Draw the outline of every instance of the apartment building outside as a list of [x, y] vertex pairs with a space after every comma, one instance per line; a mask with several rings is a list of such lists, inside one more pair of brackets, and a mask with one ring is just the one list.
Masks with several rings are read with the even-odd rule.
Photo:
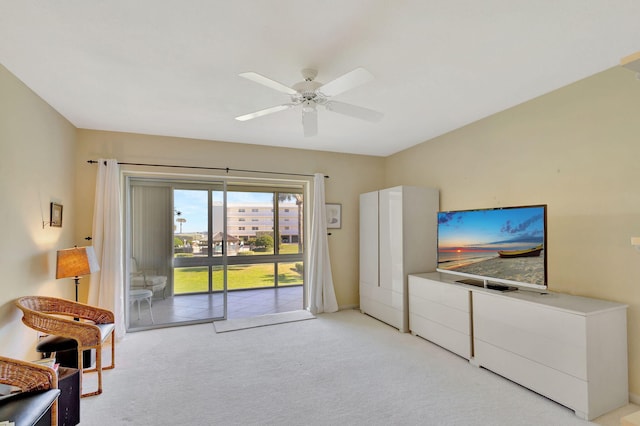
[[[230, 237], [235, 237], [245, 242], [265, 234], [274, 236], [274, 223], [278, 222], [278, 233], [281, 243], [298, 243], [300, 239], [299, 227], [302, 221], [302, 206], [298, 207], [294, 202], [280, 202], [278, 207], [277, 216], [272, 204], [262, 203], [229, 204], [227, 210], [227, 232]], [[214, 234], [222, 231], [222, 205], [214, 205], [214, 217], [220, 218], [219, 223], [214, 223]]]

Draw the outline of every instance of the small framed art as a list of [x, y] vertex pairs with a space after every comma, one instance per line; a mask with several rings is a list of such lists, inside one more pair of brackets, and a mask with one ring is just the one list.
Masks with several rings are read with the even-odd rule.
[[62, 227], [62, 222], [63, 206], [57, 203], [51, 202], [50, 205], [50, 227]]
[[327, 227], [329, 229], [341, 229], [341, 204], [330, 204], [325, 204], [326, 209]]

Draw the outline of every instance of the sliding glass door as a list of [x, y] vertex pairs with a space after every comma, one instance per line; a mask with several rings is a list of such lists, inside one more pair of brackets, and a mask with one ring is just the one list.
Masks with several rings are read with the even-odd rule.
[[[224, 230], [224, 218], [223, 209], [217, 207], [213, 200], [216, 194], [224, 194], [223, 188], [209, 187], [205, 189], [182, 184], [174, 186], [173, 191], [174, 206], [173, 257], [174, 293], [178, 295], [211, 293], [225, 291], [224, 257], [221, 247]], [[225, 316], [225, 312], [221, 312], [221, 316]]]
[[[272, 186], [217, 182], [188, 182], [130, 178], [129, 190], [130, 196], [131, 274], [129, 292], [129, 329], [150, 328], [176, 323], [199, 322], [229, 318], [229, 307], [233, 316], [249, 316], [303, 308], [304, 264], [304, 207], [302, 186]], [[151, 288], [148, 277], [166, 277], [164, 288]]]
[[[224, 193], [224, 182], [189, 183], [174, 181], [129, 178], [129, 211], [128, 232], [130, 236], [129, 259], [129, 276], [127, 320], [129, 330], [153, 328], [180, 323], [194, 323], [226, 318], [226, 269], [224, 265], [225, 258], [214, 251], [213, 242], [213, 224], [223, 223], [222, 211], [215, 210], [212, 201], [214, 192]], [[193, 295], [188, 298], [180, 298], [179, 295]]]

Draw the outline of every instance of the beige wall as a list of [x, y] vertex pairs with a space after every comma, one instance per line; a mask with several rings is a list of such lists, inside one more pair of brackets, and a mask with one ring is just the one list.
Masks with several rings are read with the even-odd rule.
[[630, 71], [617, 67], [604, 72], [389, 157], [386, 163], [387, 185], [406, 184], [433, 186], [441, 190], [441, 210], [463, 209], [543, 203], [548, 205], [548, 278], [550, 290], [611, 300], [628, 304], [628, 333], [631, 392], [640, 396], [640, 253], [630, 246], [630, 236], [640, 236], [640, 83]]
[[[78, 222], [81, 235], [90, 235], [92, 218], [96, 166], [87, 164], [88, 159], [115, 158], [121, 162], [232, 168], [311, 174], [320, 172], [331, 177], [325, 181], [326, 202], [343, 204], [342, 217], [342, 229], [333, 230], [329, 241], [335, 291], [340, 307], [354, 307], [359, 305], [358, 282], [358, 198], [360, 193], [373, 190], [382, 187], [384, 159], [376, 157], [341, 154], [303, 150], [279, 148], [198, 140], [85, 130], [80, 130], [78, 134], [77, 171], [79, 214]], [[187, 171], [189, 173], [206, 173], [201, 171]], [[123, 166], [129, 169], [145, 169], [132, 167]], [[145, 170], [158, 171], [158, 169], [146, 168]], [[224, 176], [234, 176], [232, 172]], [[301, 136], [301, 145], [305, 142]], [[261, 178], [265, 175], [253, 175]]]
[[[76, 164], [75, 157], [75, 128], [0, 65], [0, 201], [0, 221], [3, 233], [0, 242], [0, 355], [20, 358], [35, 359], [36, 333], [21, 323], [19, 312], [13, 305], [13, 300], [19, 296], [39, 294], [74, 298], [73, 280], [55, 280], [55, 250], [74, 246], [75, 198], [73, 182]], [[49, 221], [49, 204], [52, 200], [63, 204], [63, 228], [43, 227], [42, 221]]]

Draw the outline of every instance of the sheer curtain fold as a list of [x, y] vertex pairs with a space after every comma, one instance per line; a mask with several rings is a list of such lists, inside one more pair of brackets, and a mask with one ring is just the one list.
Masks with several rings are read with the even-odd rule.
[[116, 338], [122, 338], [126, 331], [124, 316], [123, 274], [122, 253], [122, 229], [120, 179], [119, 166], [117, 160], [111, 159], [107, 160], [99, 159], [98, 165], [95, 194], [92, 241], [100, 266], [100, 271], [92, 276], [89, 298], [89, 303], [114, 311], [116, 323]]
[[336, 312], [338, 307], [333, 284], [328, 244], [327, 227], [325, 204], [324, 175], [317, 172], [314, 176], [314, 192], [312, 222], [310, 240], [309, 273], [309, 295], [308, 299], [310, 312], [314, 314], [325, 312]]

